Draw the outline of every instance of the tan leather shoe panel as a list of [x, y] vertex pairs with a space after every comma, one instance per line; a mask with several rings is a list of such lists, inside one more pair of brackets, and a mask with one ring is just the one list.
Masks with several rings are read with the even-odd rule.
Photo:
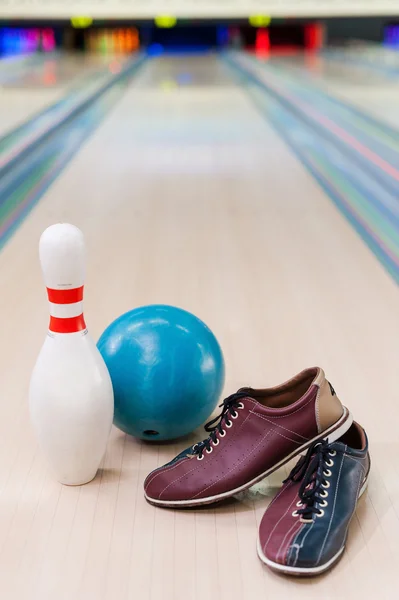
[[319, 391], [316, 400], [316, 419], [319, 432], [322, 432], [338, 420], [339, 420], [343, 413], [344, 409], [338, 397], [335, 392], [333, 393], [329, 383], [325, 378], [324, 373], [321, 369], [321, 372], [317, 378], [316, 384], [319, 385]]

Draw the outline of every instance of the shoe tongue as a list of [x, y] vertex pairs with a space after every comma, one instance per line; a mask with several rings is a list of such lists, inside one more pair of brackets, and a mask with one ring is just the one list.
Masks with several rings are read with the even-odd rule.
[[244, 393], [250, 398], [254, 400], [256, 399], [253, 396], [253, 389], [249, 387], [243, 387], [239, 389], [238, 389], [237, 393]]

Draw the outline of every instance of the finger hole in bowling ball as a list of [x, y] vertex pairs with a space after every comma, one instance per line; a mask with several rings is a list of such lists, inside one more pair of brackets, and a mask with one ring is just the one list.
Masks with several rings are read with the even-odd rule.
[[143, 430], [143, 435], [147, 436], [154, 437], [159, 435], [159, 432], [154, 430], [145, 430], [144, 432]]

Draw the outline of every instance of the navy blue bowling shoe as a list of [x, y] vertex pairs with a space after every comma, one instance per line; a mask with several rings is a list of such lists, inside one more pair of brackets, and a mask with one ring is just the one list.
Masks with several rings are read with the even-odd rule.
[[319, 574], [331, 568], [340, 558], [345, 548], [349, 526], [355, 511], [358, 500], [366, 488], [370, 467], [370, 460], [366, 433], [355, 421], [348, 431], [335, 442], [329, 443], [325, 440], [315, 442], [292, 470], [281, 489], [267, 509], [261, 522], [258, 541], [258, 555], [263, 562], [276, 571], [294, 575], [310, 576]]

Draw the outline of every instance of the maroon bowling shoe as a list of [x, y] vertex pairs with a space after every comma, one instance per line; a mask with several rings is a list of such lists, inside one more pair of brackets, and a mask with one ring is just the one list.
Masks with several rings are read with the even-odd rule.
[[267, 389], [243, 388], [223, 401], [221, 414], [204, 427], [210, 434], [208, 438], [183, 451], [170, 462], [149, 474], [144, 483], [145, 497], [151, 504], [167, 507], [190, 507], [220, 501], [248, 488], [274, 471], [313, 444], [316, 440], [326, 438], [331, 442], [343, 435], [353, 423], [352, 415], [342, 404], [320, 368], [310, 368], [280, 386]]

